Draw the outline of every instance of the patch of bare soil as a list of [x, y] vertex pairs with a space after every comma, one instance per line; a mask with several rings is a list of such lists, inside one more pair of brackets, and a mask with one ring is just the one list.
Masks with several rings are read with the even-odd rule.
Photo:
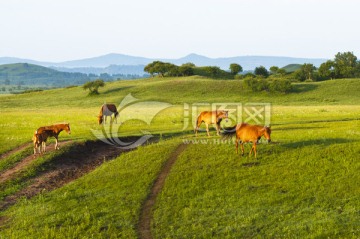
[[152, 211], [156, 201], [157, 196], [161, 191], [164, 185], [166, 177], [167, 177], [173, 165], [176, 161], [179, 155], [186, 149], [187, 145], [185, 144], [180, 144], [172, 153], [159, 174], [153, 185], [150, 193], [147, 198], [143, 204], [140, 215], [139, 223], [137, 229], [139, 238], [144, 239], [152, 239], [151, 230], [151, 222], [153, 213]]
[[[107, 160], [113, 159], [122, 153], [130, 150], [117, 147], [104, 143], [101, 141], [88, 141], [81, 144], [77, 144], [68, 152], [66, 152], [55, 158], [45, 166], [47, 169], [30, 180], [30, 185], [12, 195], [7, 196], [0, 204], [0, 210], [4, 210], [10, 206], [16, 203], [17, 200], [22, 197], [30, 198], [44, 191], [50, 191], [60, 187], [84, 175], [99, 166]], [[29, 159], [26, 158], [13, 168], [3, 172], [8, 175], [6, 179], [4, 175], [3, 182], [15, 176], [17, 172], [25, 168], [31, 161], [37, 158], [33, 156], [29, 156]], [[133, 138], [126, 138], [125, 140], [131, 141]], [[155, 142], [157, 139], [151, 139], [151, 142]], [[65, 144], [70, 142], [63, 142], [60, 147]]]

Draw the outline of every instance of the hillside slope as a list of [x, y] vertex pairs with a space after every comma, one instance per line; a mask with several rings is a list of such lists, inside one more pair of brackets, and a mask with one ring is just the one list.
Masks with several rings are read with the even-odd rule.
[[287, 65], [281, 68], [283, 69], [287, 72], [290, 73], [300, 69], [301, 67], [301, 65], [299, 64], [291, 64]]
[[177, 104], [201, 102], [266, 102], [279, 105], [312, 105], [345, 104], [360, 104], [360, 79], [343, 79], [318, 82], [293, 83], [293, 91], [288, 94], [278, 94], [266, 92], [255, 93], [244, 89], [241, 80], [214, 80], [196, 76], [191, 77], [167, 78], [154, 78], [108, 82], [104, 88], [100, 88], [100, 95], [93, 97], [87, 97], [87, 92], [80, 87], [64, 88], [44, 91], [39, 93], [24, 94], [16, 96], [1, 96], [2, 108], [6, 108], [15, 105], [21, 106], [23, 100], [27, 100], [30, 107], [34, 107], [44, 102], [48, 102], [42, 107], [60, 107], [57, 102], [49, 100], [58, 97], [59, 95], [64, 96], [62, 102], [69, 107], [74, 107], [85, 106], [90, 107], [101, 104], [105, 102], [114, 102], [119, 104], [124, 97], [131, 93], [133, 96], [142, 100], [152, 100], [161, 101], [173, 104]]
[[42, 66], [25, 63], [18, 63], [12, 64], [0, 65], [0, 84], [25, 85], [37, 85], [60, 86], [85, 83], [84, 82], [89, 79], [88, 75], [80, 73], [76, 73], [62, 72]]

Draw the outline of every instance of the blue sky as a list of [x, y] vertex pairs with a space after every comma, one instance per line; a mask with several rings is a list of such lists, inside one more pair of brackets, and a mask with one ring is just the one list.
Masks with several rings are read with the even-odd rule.
[[333, 58], [337, 52], [351, 51], [360, 58], [360, 32], [358, 28], [360, 21], [358, 14], [360, 7], [360, 1], [353, 0], [180, 0], [34, 0], [0, 0], [0, 57], [7, 56], [26, 58], [45, 61], [60, 61], [80, 59], [112, 53], [119, 53], [137, 56], [160, 58], [177, 58], [193, 53], [214, 57], [224, 57], [248, 55], [283, 56], [317, 58]]

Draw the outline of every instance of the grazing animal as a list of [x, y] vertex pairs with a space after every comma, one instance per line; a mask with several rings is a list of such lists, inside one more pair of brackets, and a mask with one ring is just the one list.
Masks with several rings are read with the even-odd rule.
[[207, 135], [210, 136], [209, 131], [209, 125], [211, 124], [215, 124], [217, 135], [219, 135], [220, 131], [220, 122], [221, 122], [223, 118], [228, 119], [228, 111], [221, 110], [219, 111], [205, 111], [201, 112], [197, 119], [195, 131], [196, 137], [199, 128], [203, 121], [205, 123], [206, 127]]
[[33, 135], [34, 149], [34, 154], [36, 145], [39, 149], [41, 143], [42, 148], [42, 152], [46, 152], [46, 142], [49, 137], [54, 137], [56, 141], [55, 145], [55, 149], [59, 149], [58, 144], [58, 135], [59, 135], [61, 131], [65, 130], [68, 134], [71, 134], [70, 125], [71, 124], [66, 123], [62, 124], [56, 124], [54, 125], [41, 127], [36, 130], [34, 136]]
[[270, 137], [271, 133], [271, 128], [267, 126], [252, 125], [245, 123], [240, 123], [233, 127], [227, 128], [226, 128], [224, 133], [223, 134], [224, 137], [230, 137], [236, 134], [236, 140], [235, 145], [236, 149], [236, 153], [238, 153], [238, 145], [240, 140], [241, 149], [242, 151], [242, 155], [244, 155], [244, 148], [243, 144], [247, 142], [252, 142], [253, 144], [249, 154], [250, 157], [253, 151], [254, 153], [255, 158], [257, 157], [256, 144], [261, 137], [264, 136], [270, 143], [271, 139]]
[[[104, 125], [106, 122], [106, 117], [109, 116], [110, 116], [110, 120], [112, 116], [112, 114], [114, 114], [114, 118], [116, 123], [117, 123], [117, 118], [119, 114], [115, 105], [113, 104], [103, 104], [101, 108], [100, 112], [98, 116], [98, 123], [101, 124], [102, 124], [104, 120]], [[104, 118], [105, 116], [105, 120]], [[111, 120], [109, 121], [111, 122]]]

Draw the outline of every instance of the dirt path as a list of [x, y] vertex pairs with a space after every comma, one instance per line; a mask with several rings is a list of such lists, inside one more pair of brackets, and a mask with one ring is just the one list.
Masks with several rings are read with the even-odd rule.
[[[114, 158], [124, 152], [129, 151], [121, 148], [116, 147], [106, 144], [101, 141], [88, 141], [88, 142], [76, 144], [70, 151], [60, 155], [60, 156], [54, 158], [51, 162], [43, 166], [47, 169], [28, 181], [30, 185], [26, 187], [14, 194], [6, 197], [0, 203], [0, 211], [3, 210], [16, 203], [19, 198], [24, 197], [30, 198], [45, 191], [50, 191], [60, 187], [84, 175], [99, 166], [106, 161]], [[32, 161], [37, 158], [32, 155], [25, 158], [14, 167], [6, 171], [1, 175], [0, 182], [4, 182], [17, 176], [17, 174], [27, 167]], [[70, 142], [60, 142], [60, 147], [67, 143]], [[47, 152], [51, 151], [50, 147]]]
[[153, 185], [151, 191], [143, 205], [141, 210], [139, 223], [137, 228], [138, 232], [139, 238], [144, 239], [152, 239], [151, 230], [151, 221], [153, 213], [152, 214], [153, 207], [156, 201], [157, 196], [161, 191], [164, 185], [166, 177], [167, 177], [173, 165], [177, 159], [180, 154], [186, 149], [187, 145], [185, 144], [180, 144], [171, 154], [168, 159], [158, 176]]
[[[13, 167], [7, 170], [0, 174], [0, 184], [15, 177], [20, 172], [24, 169], [32, 162], [37, 159], [40, 155], [41, 154], [37, 154], [35, 155], [31, 154], [23, 159], [19, 162]], [[20, 151], [27, 147], [30, 144], [25, 144], [13, 150], [11, 150], [12, 154]], [[51, 152], [55, 150], [53, 145], [51, 144], [46, 147], [47, 151], [45, 152]], [[59, 147], [61, 147], [67, 144], [72, 141], [66, 141], [62, 142], [59, 142]], [[6, 154], [10, 155], [10, 151]]]
[[[106, 161], [112, 159], [129, 150], [127, 150], [109, 145], [99, 141], [90, 141], [82, 144], [76, 144], [73, 149], [55, 158], [45, 166], [46, 170], [37, 175], [36, 177], [29, 179], [29, 185], [17, 192], [4, 198], [0, 203], [0, 211], [4, 210], [16, 203], [19, 198], [23, 197], [30, 198], [40, 193], [53, 190], [62, 186], [88, 173]], [[148, 239], [152, 238], [150, 225], [153, 214], [152, 212], [157, 196], [161, 191], [164, 185], [165, 180], [178, 157], [188, 146], [184, 144], [180, 144], [171, 154], [159, 174], [152, 187], [151, 191], [142, 207], [139, 223], [137, 228], [139, 237], [143, 239]], [[14, 178], [34, 160], [38, 157], [32, 155], [25, 158], [12, 168], [4, 172], [0, 177], [0, 183]], [[19, 147], [11, 151], [13, 154], [28, 146], [28, 144]], [[7, 221], [7, 218], [0, 218], [0, 226]], [[60, 147], [71, 142], [72, 141], [60, 142]], [[47, 152], [53, 151], [51, 145], [47, 150]], [[156, 142], [158, 139], [154, 139], [149, 142]], [[7, 155], [12, 154], [8, 151]]]

